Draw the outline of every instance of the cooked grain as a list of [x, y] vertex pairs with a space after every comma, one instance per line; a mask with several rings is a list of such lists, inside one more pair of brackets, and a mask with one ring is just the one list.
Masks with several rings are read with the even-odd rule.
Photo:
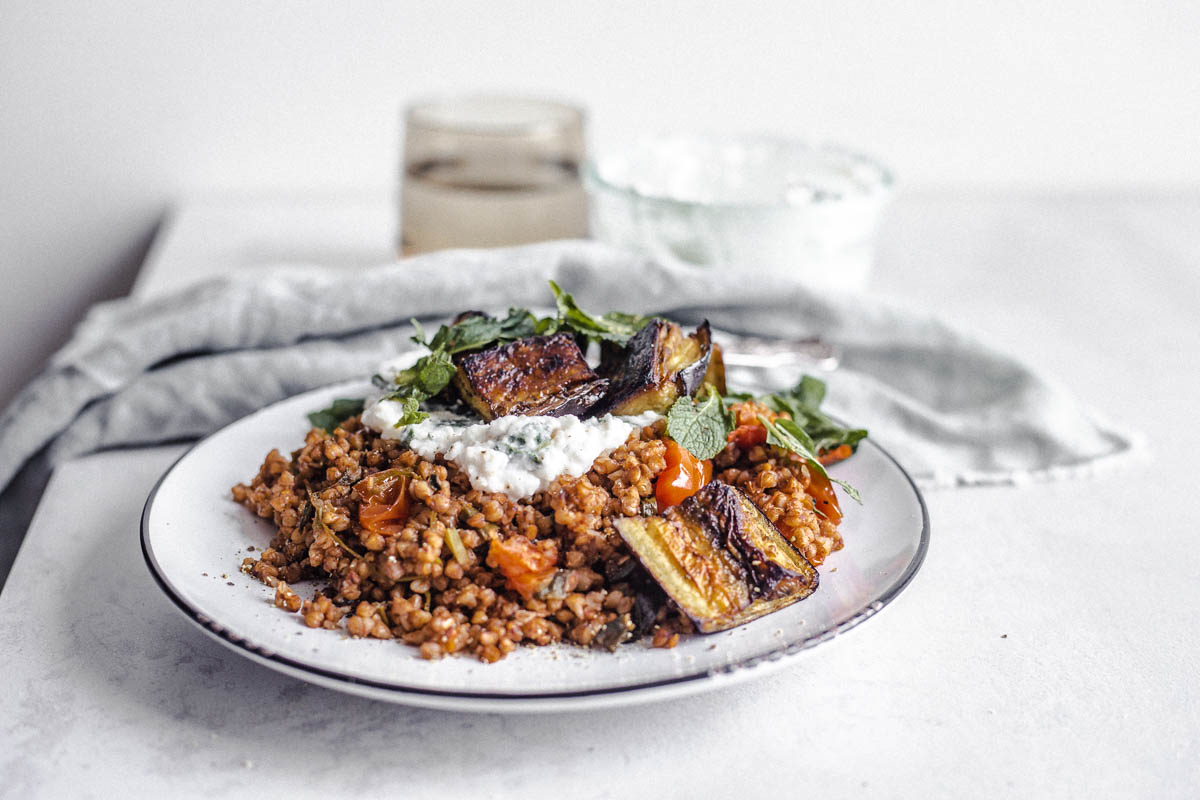
[[[613, 524], [615, 517], [640, 515], [644, 500], [654, 500], [654, 479], [665, 467], [665, 424], [661, 421], [634, 432], [623, 446], [597, 460], [584, 476], [558, 478], [544, 491], [520, 501], [472, 488], [466, 475], [449, 462], [428, 461], [367, 429], [354, 417], [330, 434], [314, 428], [290, 459], [272, 450], [251, 482], [233, 487], [233, 497], [278, 528], [269, 546], [243, 562], [243, 570], [276, 588], [275, 605], [299, 613], [309, 628], [345, 628], [352, 637], [393, 638], [417, 647], [425, 659], [466, 652], [486, 662], [497, 661], [520, 644], [543, 645], [565, 640], [585, 646], [601, 642], [610, 647], [636, 630], [637, 599], [645, 580]], [[802, 459], [774, 447], [756, 446], [744, 453], [732, 444], [714, 459], [716, 476], [741, 489], [814, 565], [843, 545], [836, 526], [816, 513], [805, 491], [810, 476]], [[352, 487], [366, 475], [392, 468], [412, 470], [410, 514], [400, 530], [387, 535], [362, 529], [356, 522], [360, 500]], [[527, 599], [511, 589], [488, 555], [489, 542], [523, 536], [559, 569], [548, 592]], [[669, 601], [648, 621], [652, 645], [671, 648], [693, 627]], [[325, 589], [303, 603], [289, 585], [314, 578], [328, 583]], [[445, 538], [452, 528], [466, 551], [456, 558]]]

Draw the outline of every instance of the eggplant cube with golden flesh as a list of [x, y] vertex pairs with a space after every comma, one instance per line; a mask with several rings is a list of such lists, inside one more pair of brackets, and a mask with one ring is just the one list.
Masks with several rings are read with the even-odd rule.
[[692, 396], [707, 382], [724, 393], [724, 368], [719, 346], [713, 344], [708, 322], [701, 324], [693, 334], [685, 334], [678, 324], [661, 319], [655, 319], [648, 323], [621, 349], [610, 345], [603, 349], [600, 372], [612, 381], [608, 395], [596, 410], [601, 413], [634, 415], [647, 411], [666, 412], [679, 396]]
[[456, 357], [457, 369], [454, 383], [463, 399], [486, 420], [508, 415], [583, 415], [607, 393], [608, 381], [600, 377], [590, 368], [574, 338], [568, 332], [549, 336], [533, 336]]
[[816, 569], [779, 532], [746, 495], [734, 487], [715, 480], [677, 506], [667, 509], [662, 516], [620, 518], [614, 523], [621, 536], [665, 592], [694, 621], [701, 632], [708, 633], [729, 629], [787, 606], [806, 597], [816, 590], [819, 578]]

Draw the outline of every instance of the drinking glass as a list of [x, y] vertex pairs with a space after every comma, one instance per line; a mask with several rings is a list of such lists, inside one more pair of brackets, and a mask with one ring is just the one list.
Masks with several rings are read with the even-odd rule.
[[579, 175], [585, 154], [583, 110], [572, 105], [538, 98], [478, 95], [435, 99], [413, 104], [407, 109], [401, 192], [400, 251], [406, 255], [448, 248], [506, 246], [553, 239], [584, 237], [588, 231], [587, 201]]

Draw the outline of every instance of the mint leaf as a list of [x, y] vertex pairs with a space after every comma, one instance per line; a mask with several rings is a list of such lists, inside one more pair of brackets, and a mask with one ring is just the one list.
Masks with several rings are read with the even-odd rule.
[[826, 383], [812, 376], [803, 375], [799, 384], [791, 391], [798, 399], [801, 405], [814, 410], [818, 409], [826, 396]]
[[451, 381], [454, 377], [457, 369], [450, 355], [444, 351], [436, 351], [420, 360], [414, 384], [417, 390], [428, 397], [432, 397], [442, 391]]
[[766, 427], [768, 444], [782, 447], [812, 460], [816, 460], [815, 446], [811, 438], [798, 426], [793, 422], [785, 418], [778, 418], [773, 423], [760, 414], [757, 419]]
[[410, 337], [410, 340], [417, 344], [428, 346], [425, 331], [421, 323], [415, 318], [411, 318], [410, 321], [414, 329], [414, 335]]
[[829, 475], [824, 468], [818, 461], [817, 463], [818, 470], [828, 478], [832, 482], [840, 486], [847, 494], [851, 498], [860, 505], [862, 505], [862, 499], [860, 494], [857, 489], [845, 481]]
[[[499, 319], [485, 315], [470, 316], [454, 325], [442, 325], [427, 345], [433, 352], [444, 351], [452, 355], [478, 349], [497, 343], [511, 341], [533, 335], [538, 321], [528, 310], [511, 308], [505, 318]], [[413, 336], [414, 340], [426, 345], [423, 332], [419, 328], [419, 324], [414, 320], [420, 340]]]
[[338, 398], [327, 408], [309, 413], [307, 416], [313, 427], [323, 429], [328, 432], [334, 430], [341, 422], [362, 412], [364, 405], [364, 399]]
[[507, 317], [500, 322], [500, 340], [505, 341], [511, 341], [535, 335], [538, 320], [531, 312], [526, 309], [509, 308]]
[[535, 331], [535, 335], [552, 335], [556, 333], [561, 329], [565, 327], [565, 323], [557, 317], [547, 317], [537, 321]]
[[423, 421], [429, 417], [428, 413], [421, 410], [420, 405], [420, 400], [414, 396], [399, 398], [402, 408], [402, 414], [393, 427], [398, 428]]
[[501, 321], [485, 316], [473, 316], [451, 326], [441, 326], [428, 345], [433, 352], [443, 351], [452, 354], [480, 348], [492, 343], [499, 337], [501, 329]]
[[397, 400], [413, 398], [419, 401], [435, 396], [448, 386], [457, 371], [449, 353], [439, 349], [427, 356], [423, 356], [412, 366], [397, 373], [390, 386], [391, 390], [386, 399]]
[[556, 332], [565, 327], [597, 341], [608, 341], [623, 345], [647, 323], [653, 318], [620, 312], [612, 312], [596, 317], [582, 310], [571, 295], [560, 288], [552, 279], [549, 284], [555, 298], [558, 315], [553, 322], [542, 321], [539, 325], [539, 333]]
[[711, 459], [725, 448], [728, 435], [732, 429], [719, 393], [710, 390], [703, 401], [696, 403], [689, 397], [681, 397], [672, 405], [667, 415], [667, 430], [672, 439], [701, 460]]
[[615, 332], [621, 332], [630, 337], [634, 335], [654, 317], [641, 315], [624, 312], [614, 311], [603, 314], [600, 319], [602, 323]]

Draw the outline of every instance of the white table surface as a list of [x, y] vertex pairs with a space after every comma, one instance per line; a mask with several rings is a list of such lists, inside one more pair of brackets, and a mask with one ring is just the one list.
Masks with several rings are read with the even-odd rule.
[[[393, 706], [316, 688], [253, 664], [204, 637], [158, 592], [139, 556], [138, 521], [145, 496], [180, 446], [93, 455], [57, 469], [0, 599], [0, 797], [333, 797], [352, 796], [582, 798], [599, 797], [1194, 797], [1200, 789], [1200, 535], [1192, 503], [1198, 488], [1200, 357], [1200, 196], [947, 196], [900, 197], [884, 231], [875, 289], [901, 301], [939, 307], [945, 316], [1044, 369], [1109, 415], [1150, 435], [1151, 455], [1093, 479], [1022, 487], [929, 492], [934, 539], [925, 566], [907, 591], [876, 618], [770, 678], [706, 695], [625, 710], [544, 716], [451, 714]], [[358, 263], [388, 257], [393, 236], [388, 204], [364, 201], [311, 204], [199, 204], [182, 207], [151, 256], [136, 291], [156, 292], [225, 268], [278, 258]]]

